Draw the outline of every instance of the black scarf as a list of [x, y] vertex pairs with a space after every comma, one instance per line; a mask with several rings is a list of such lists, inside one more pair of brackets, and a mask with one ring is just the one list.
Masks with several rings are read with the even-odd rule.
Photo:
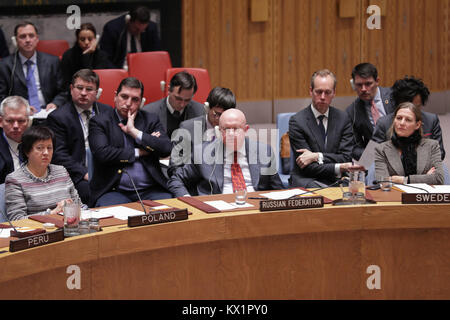
[[391, 138], [391, 140], [395, 147], [399, 148], [402, 152], [401, 157], [402, 164], [405, 172], [405, 176], [417, 174], [417, 153], [416, 149], [418, 145], [422, 138], [421, 133], [417, 129], [413, 134], [408, 137], [398, 137], [396, 133], [394, 132]]

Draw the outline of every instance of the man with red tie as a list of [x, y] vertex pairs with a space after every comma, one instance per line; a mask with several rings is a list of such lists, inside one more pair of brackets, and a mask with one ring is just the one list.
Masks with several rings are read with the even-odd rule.
[[387, 88], [379, 86], [379, 79], [376, 67], [369, 63], [362, 63], [355, 66], [352, 72], [352, 80], [354, 89], [359, 96], [346, 110], [352, 124], [354, 139], [354, 144], [352, 152], [352, 157], [358, 161], [372, 136], [376, 123], [378, 119], [394, 111], [394, 104], [391, 99], [391, 88]]
[[237, 189], [245, 188], [249, 192], [263, 190], [283, 189], [283, 185], [278, 175], [275, 157], [270, 146], [257, 141], [250, 140], [245, 136], [249, 128], [244, 113], [238, 109], [232, 108], [222, 113], [219, 122], [219, 128], [222, 138], [195, 146], [190, 162], [177, 169], [171, 177], [168, 184], [169, 189], [175, 196], [221, 194], [232, 193]]

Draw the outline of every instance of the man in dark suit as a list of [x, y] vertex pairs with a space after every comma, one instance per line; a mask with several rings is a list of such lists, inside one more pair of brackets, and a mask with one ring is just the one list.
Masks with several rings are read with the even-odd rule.
[[0, 184], [3, 184], [7, 175], [20, 167], [20, 165], [23, 159], [18, 147], [21, 141], [23, 133], [28, 127], [30, 122], [29, 117], [31, 113], [31, 109], [27, 101], [23, 97], [17, 96], [10, 96], [3, 100], [0, 106]]
[[390, 88], [386, 88], [379, 86], [379, 79], [377, 70], [375, 66], [369, 63], [361, 63], [353, 68], [352, 75], [353, 86], [359, 97], [346, 109], [348, 116], [351, 119], [354, 138], [354, 144], [352, 152], [352, 157], [358, 161], [372, 136], [375, 126], [379, 118], [394, 111], [394, 105], [391, 100], [391, 92]]
[[92, 118], [89, 123], [89, 143], [94, 159], [94, 173], [90, 183], [91, 193], [91, 205], [102, 206], [137, 201], [136, 188], [142, 199], [163, 199], [172, 197], [166, 186], [167, 181], [162, 174], [159, 162], [160, 157], [168, 157], [171, 150], [171, 143], [156, 115], [140, 111], [139, 107], [142, 100], [144, 88], [142, 83], [138, 79], [130, 77], [121, 81], [115, 95], [115, 108], [106, 113], [102, 113]]
[[4, 34], [1, 28], [0, 29], [0, 58], [4, 58], [8, 56], [9, 54], [9, 50], [5, 39]]
[[18, 50], [13, 54], [0, 61], [0, 101], [4, 99], [6, 96], [17, 95], [21, 96], [28, 100], [33, 109], [38, 112], [42, 109], [50, 110], [61, 106], [66, 102], [67, 94], [63, 89], [63, 80], [60, 68], [60, 62], [58, 57], [37, 51], [36, 47], [39, 40], [36, 27], [31, 22], [24, 22], [16, 26], [14, 32]]
[[100, 48], [107, 53], [110, 61], [118, 68], [127, 68], [127, 64], [126, 57], [127, 53], [154, 51], [161, 50], [161, 46], [160, 39], [156, 23], [150, 21], [150, 11], [145, 7], [141, 6], [132, 10], [129, 14], [123, 15], [110, 21], [105, 24], [100, 42]]
[[172, 135], [173, 131], [179, 128], [181, 122], [193, 118], [205, 115], [204, 105], [192, 100], [197, 90], [197, 83], [194, 76], [185, 71], [183, 71], [174, 75], [171, 80], [170, 83], [167, 97], [155, 102], [148, 104], [142, 108], [143, 110], [158, 115], [160, 121], [170, 139]]
[[310, 94], [312, 98], [312, 104], [291, 117], [289, 123], [289, 135], [292, 151], [295, 155], [296, 164], [291, 171], [290, 185], [294, 187], [320, 187], [334, 183], [341, 177], [342, 173], [352, 167], [351, 159], [352, 139], [351, 123], [346, 113], [330, 106], [331, 102], [335, 95], [336, 78], [331, 71], [324, 69], [314, 73], [311, 80]]
[[[421, 80], [413, 77], [406, 77], [396, 81], [392, 88], [392, 96], [395, 107], [404, 102], [411, 102], [421, 110], [422, 116], [422, 127], [424, 136], [438, 141], [440, 146], [442, 161], [445, 157], [445, 151], [442, 137], [442, 133], [438, 116], [435, 114], [423, 111], [422, 108], [426, 103], [430, 94], [429, 90]], [[388, 132], [391, 126], [393, 119], [393, 113], [380, 118], [375, 128], [372, 139], [376, 142], [381, 143], [387, 140], [389, 136]]]
[[[219, 194], [233, 193], [236, 189], [244, 188], [249, 192], [263, 190], [283, 189], [283, 185], [278, 175], [274, 155], [270, 147], [257, 141], [252, 141], [244, 136], [250, 127], [246, 124], [245, 116], [240, 110], [232, 108], [223, 112], [219, 121], [220, 131], [223, 138], [209, 142], [205, 142], [201, 145], [196, 145], [190, 163], [186, 163], [175, 171], [169, 180], [169, 188], [175, 196]], [[197, 155], [203, 161], [196, 161]]]
[[89, 148], [88, 133], [88, 123], [93, 116], [109, 111], [113, 108], [107, 105], [96, 102], [96, 97], [99, 86], [99, 78], [97, 74], [89, 69], [81, 69], [73, 75], [70, 87], [71, 97], [71, 101], [65, 104], [50, 114], [47, 119], [47, 124], [53, 131], [55, 135], [55, 143], [52, 163], [64, 166], [68, 171], [82, 201], [87, 204], [91, 202], [89, 200], [90, 194], [87, 157], [86, 155]]

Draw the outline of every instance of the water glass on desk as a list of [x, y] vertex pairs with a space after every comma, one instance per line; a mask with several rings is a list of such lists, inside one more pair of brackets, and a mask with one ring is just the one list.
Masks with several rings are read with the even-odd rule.
[[81, 213], [81, 210], [80, 203], [76, 201], [71, 201], [73, 202], [66, 202], [63, 208], [64, 218], [64, 236], [67, 237], [79, 235], [79, 225]]
[[392, 179], [389, 175], [389, 177], [382, 178], [384, 179], [380, 182], [380, 187], [382, 191], [391, 191], [392, 187]]
[[352, 195], [354, 205], [355, 204], [365, 203], [366, 202], [365, 197], [365, 172], [363, 171], [353, 171], [348, 173], [350, 178], [349, 183], [349, 190]]
[[238, 205], [244, 205], [246, 204], [247, 190], [243, 188], [241, 189], [236, 189], [234, 193], [235, 195], [235, 204]]

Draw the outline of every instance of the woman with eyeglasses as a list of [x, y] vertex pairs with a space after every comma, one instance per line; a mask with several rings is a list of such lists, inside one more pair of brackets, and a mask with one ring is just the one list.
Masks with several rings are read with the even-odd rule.
[[22, 150], [25, 160], [19, 168], [6, 177], [5, 186], [5, 198], [7, 215], [10, 220], [18, 220], [27, 217], [28, 215], [43, 214], [56, 214], [62, 212], [65, 201], [77, 201], [81, 203], [78, 194], [66, 169], [62, 166], [50, 164], [53, 155], [54, 137], [53, 132], [45, 126], [32, 126], [24, 132], [21, 145]]
[[63, 75], [65, 87], [68, 88], [72, 79], [74, 73], [81, 69], [109, 69], [114, 68], [114, 65], [110, 62], [106, 53], [97, 47], [96, 30], [92, 23], [84, 23], [75, 31], [76, 39], [74, 46], [66, 51], [63, 55], [61, 63], [61, 68]]
[[444, 176], [439, 143], [435, 140], [424, 138], [422, 134], [422, 114], [417, 106], [409, 102], [399, 104], [394, 114], [394, 119], [390, 129], [391, 139], [379, 145], [375, 148], [375, 176], [378, 181], [382, 181], [390, 177], [393, 183], [426, 183], [432, 185], [444, 184]]

